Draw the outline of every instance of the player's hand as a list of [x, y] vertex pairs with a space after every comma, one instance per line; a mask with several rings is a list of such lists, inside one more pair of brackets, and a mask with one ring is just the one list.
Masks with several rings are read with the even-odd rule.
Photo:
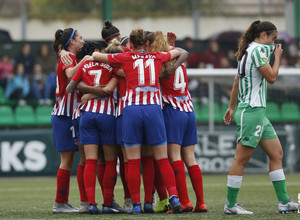
[[84, 55], [83, 61], [93, 61], [94, 60], [92, 56], [88, 55], [86, 55], [85, 57]]
[[175, 33], [171, 32], [167, 32], [167, 39], [169, 43], [170, 46], [175, 46], [175, 42], [177, 37], [176, 37]]
[[282, 45], [280, 44], [276, 44], [274, 54], [274, 56], [282, 57], [281, 56], [283, 52]]
[[67, 66], [72, 64], [73, 62], [73, 61], [70, 56], [69, 54], [71, 53], [64, 50], [61, 50], [60, 55], [61, 60], [63, 64]]
[[229, 108], [228, 108], [225, 114], [223, 119], [225, 124], [228, 125], [232, 122], [234, 115], [234, 110]]

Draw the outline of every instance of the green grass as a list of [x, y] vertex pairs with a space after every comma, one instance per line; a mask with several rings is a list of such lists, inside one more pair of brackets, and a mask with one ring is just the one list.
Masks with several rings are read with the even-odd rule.
[[[159, 214], [146, 214], [134, 216], [125, 214], [121, 215], [102, 215], [92, 216], [85, 214], [52, 214], [52, 206], [55, 198], [56, 182], [56, 177], [10, 178], [0, 178], [0, 219], [81, 219], [92, 219], [96, 218], [107, 219], [151, 219], [155, 218], [162, 219], [212, 219], [216, 220], [223, 219], [289, 219], [300, 219], [300, 214], [296, 213], [283, 214], [279, 214], [277, 208], [277, 199], [272, 185], [267, 174], [248, 174], [244, 176], [242, 187], [239, 194], [238, 201], [243, 204], [246, 209], [254, 212], [254, 216], [228, 216], [223, 214], [223, 210], [226, 194], [227, 175], [203, 175], [204, 185], [204, 195], [208, 210], [208, 213], [187, 213], [175, 215]], [[287, 183], [287, 191], [290, 197], [296, 202], [298, 194], [300, 191], [300, 174], [286, 175]], [[79, 194], [75, 176], [71, 179], [70, 202], [79, 207]], [[123, 193], [120, 179], [118, 179], [115, 191], [115, 198], [118, 203], [123, 204]], [[190, 199], [194, 205], [195, 197], [189, 178], [187, 178], [188, 187]], [[102, 205], [101, 191], [97, 183], [96, 196], [96, 201]], [[142, 192], [141, 198], [144, 197]]]

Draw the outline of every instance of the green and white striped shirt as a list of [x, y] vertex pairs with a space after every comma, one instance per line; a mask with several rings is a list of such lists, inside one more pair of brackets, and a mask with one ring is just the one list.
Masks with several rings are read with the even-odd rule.
[[274, 50], [274, 44], [260, 44], [252, 41], [249, 45], [242, 58], [238, 63], [239, 85], [239, 107], [245, 107], [250, 105], [252, 107], [266, 107], [267, 87], [267, 82], [262, 74], [259, 72], [258, 67], [269, 64], [270, 58]]

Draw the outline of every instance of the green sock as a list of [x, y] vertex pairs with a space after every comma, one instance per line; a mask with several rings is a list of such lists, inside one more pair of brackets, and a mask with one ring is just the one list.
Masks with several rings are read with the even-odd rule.
[[274, 181], [272, 182], [278, 199], [278, 201], [286, 202], [286, 204], [289, 200], [289, 198], [287, 194], [286, 187], [286, 182], [285, 180], [281, 180], [279, 181]]
[[240, 188], [234, 188], [227, 186], [227, 199], [229, 203], [228, 207], [230, 208], [234, 206], [237, 202], [237, 198], [238, 194]]

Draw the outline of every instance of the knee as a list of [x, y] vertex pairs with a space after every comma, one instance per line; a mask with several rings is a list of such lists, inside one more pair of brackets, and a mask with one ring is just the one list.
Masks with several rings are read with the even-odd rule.
[[269, 159], [275, 161], [282, 161], [283, 157], [283, 150], [281, 149], [275, 152], [269, 156]]
[[73, 165], [74, 159], [75, 158], [65, 158], [65, 159], [61, 161], [61, 163], [60, 168], [67, 169], [67, 170], [71, 170]]

